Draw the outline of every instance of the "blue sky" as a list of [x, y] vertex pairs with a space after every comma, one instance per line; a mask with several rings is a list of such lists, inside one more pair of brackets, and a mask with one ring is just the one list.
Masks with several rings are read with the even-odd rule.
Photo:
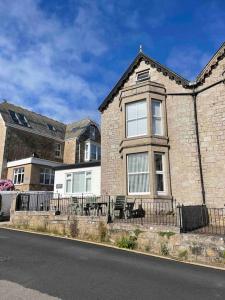
[[0, 87], [1, 99], [5, 99], [64, 122], [69, 122], [83, 118], [87, 116], [99, 121], [98, 107], [118, 79], [135, 57], [141, 43], [145, 53], [188, 79], [194, 79], [213, 54], [225, 40], [225, 1], [189, 0], [190, 1], [162, 0], [117, 1], [109, 0], [90, 1], [62, 0], [0, 0]]

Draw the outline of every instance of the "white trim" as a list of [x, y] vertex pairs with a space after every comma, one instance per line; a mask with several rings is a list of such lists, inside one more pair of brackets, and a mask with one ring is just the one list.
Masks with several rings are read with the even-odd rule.
[[[154, 156], [155, 172], [155, 177], [156, 187], [156, 191], [157, 195], [166, 195], [167, 193], [167, 189], [166, 180], [165, 175], [166, 177], [165, 162], [165, 153], [161, 152], [154, 152]], [[162, 171], [156, 170], [156, 166], [155, 155], [161, 155], [162, 159]], [[163, 184], [164, 190], [162, 191], [158, 191], [157, 188], [157, 175], [162, 175], [163, 177]]]
[[[144, 136], [148, 134], [148, 130], [147, 126], [148, 122], [148, 107], [146, 99], [141, 99], [133, 102], [127, 103], [126, 103], [125, 107], [125, 111], [126, 133], [126, 138], [138, 137], [139, 136]], [[146, 109], [146, 116], [136, 117], [137, 118], [128, 119], [128, 109], [129, 105], [137, 105], [142, 102], [145, 103]], [[128, 135], [128, 124], [131, 122], [136, 121], [136, 122], [140, 120], [146, 120], [146, 132], [141, 134], [133, 135]]]
[[[152, 119], [152, 134], [155, 136], [163, 136], [164, 134], [164, 130], [165, 132], [164, 128], [162, 112], [162, 101], [157, 99], [152, 99], [151, 102]], [[160, 105], [160, 116], [157, 116], [153, 115], [153, 104], [155, 103], [159, 103]], [[160, 122], [161, 132], [159, 133], [154, 133], [153, 130], [154, 127], [153, 124], [155, 120], [159, 120]]]
[[39, 158], [31, 157], [29, 158], [21, 159], [19, 160], [11, 161], [7, 163], [7, 168], [21, 166], [21, 165], [32, 164], [42, 165], [44, 166], [55, 167], [60, 165], [64, 165], [61, 163], [48, 160], [41, 159]]

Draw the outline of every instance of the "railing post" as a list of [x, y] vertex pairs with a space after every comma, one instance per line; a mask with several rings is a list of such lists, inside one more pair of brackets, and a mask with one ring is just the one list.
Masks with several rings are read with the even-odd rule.
[[39, 199], [38, 195], [39, 195], [37, 191], [36, 205], [36, 211], [38, 211]]
[[112, 223], [112, 222], [111, 209], [110, 211], [111, 207], [110, 197], [109, 195], [108, 204], [108, 213], [107, 224]]
[[83, 199], [84, 201], [83, 197], [83, 193], [82, 193], [81, 206], [81, 214], [83, 217]]
[[55, 213], [55, 215], [60, 215], [59, 204], [59, 195], [58, 193], [57, 205], [57, 209]]

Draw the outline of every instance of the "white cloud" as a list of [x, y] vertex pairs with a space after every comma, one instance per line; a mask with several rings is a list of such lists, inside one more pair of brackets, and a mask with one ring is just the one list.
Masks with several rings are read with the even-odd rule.
[[85, 79], [84, 75], [87, 70], [93, 70], [97, 68], [96, 63], [91, 61], [87, 63], [82, 61], [82, 55], [87, 52], [92, 57], [96, 57], [103, 54], [107, 50], [107, 46], [104, 42], [96, 22], [99, 12], [95, 8], [90, 15], [83, 7], [76, 8], [77, 14], [70, 24], [65, 25], [62, 21], [55, 16], [49, 16], [39, 7], [39, 1], [25, 0], [18, 0], [16, 1], [0, 1], [0, 16], [1, 20], [0, 35], [0, 97], [30, 108], [34, 107], [36, 111], [48, 115], [65, 122], [79, 119], [85, 115], [89, 115], [96, 119], [98, 118], [97, 105], [97, 89]]

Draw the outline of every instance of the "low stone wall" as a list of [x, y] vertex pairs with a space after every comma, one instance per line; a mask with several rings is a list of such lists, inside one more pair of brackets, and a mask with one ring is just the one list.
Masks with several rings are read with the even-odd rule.
[[42, 232], [50, 232], [56, 234], [93, 241], [109, 243], [110, 244], [138, 250], [145, 252], [172, 257], [178, 259], [218, 265], [225, 267], [225, 237], [193, 234], [180, 234], [178, 228], [174, 227], [153, 226], [149, 227], [144, 227], [131, 224], [119, 223], [106, 224], [106, 217], [67, 216], [63, 215], [56, 216], [52, 212], [19, 212], [14, 212], [11, 216], [11, 226], [24, 229], [29, 229]]

